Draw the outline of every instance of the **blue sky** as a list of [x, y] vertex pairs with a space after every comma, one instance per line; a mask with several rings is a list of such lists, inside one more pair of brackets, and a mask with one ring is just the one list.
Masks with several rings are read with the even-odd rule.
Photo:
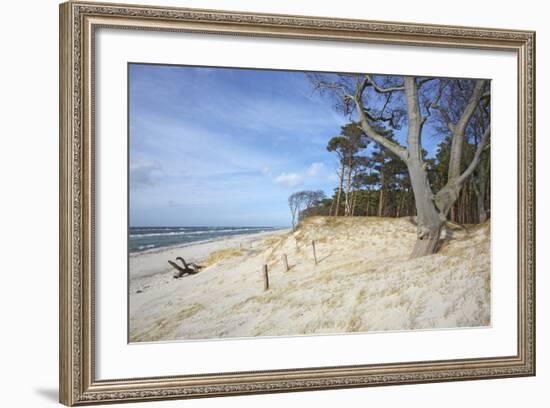
[[314, 92], [304, 73], [291, 72], [131, 64], [130, 72], [130, 226], [160, 225], [173, 226], [286, 226], [291, 223], [286, 199], [292, 192], [303, 189], [323, 189], [328, 195], [337, 183], [335, 172], [337, 161], [335, 155], [326, 151], [326, 142], [337, 133], [347, 119], [335, 112], [328, 101]]
[[[307, 76], [302, 72], [135, 64], [129, 64], [130, 134], [130, 226], [288, 226], [291, 222], [286, 198], [297, 190], [322, 190], [329, 196], [337, 185], [336, 169], [338, 165], [336, 154], [326, 151], [326, 143], [350, 120], [334, 110], [330, 100], [314, 92]], [[432, 156], [438, 141], [426, 125], [423, 140], [424, 146]], [[397, 138], [404, 146], [405, 128], [395, 132]]]

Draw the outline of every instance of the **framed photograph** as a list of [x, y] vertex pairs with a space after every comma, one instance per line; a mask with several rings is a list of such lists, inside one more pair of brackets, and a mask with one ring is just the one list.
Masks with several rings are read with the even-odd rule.
[[67, 405], [136, 401], [525, 376], [535, 375], [535, 32], [144, 6], [70, 2], [60, 5], [60, 401]]

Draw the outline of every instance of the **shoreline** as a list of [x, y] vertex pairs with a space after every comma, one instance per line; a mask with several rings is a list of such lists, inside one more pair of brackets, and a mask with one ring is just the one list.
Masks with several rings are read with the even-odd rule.
[[291, 229], [278, 229], [280, 230], [267, 231], [245, 234], [236, 235], [229, 237], [221, 237], [208, 240], [199, 241], [143, 251], [138, 253], [129, 254], [128, 278], [130, 286], [137, 280], [145, 278], [149, 278], [159, 274], [170, 274], [170, 280], [174, 270], [166, 261], [173, 260], [179, 256], [183, 257], [187, 262], [192, 262], [199, 263], [204, 261], [208, 256], [217, 251], [241, 248], [245, 246], [250, 246], [258, 243], [269, 237], [282, 235], [288, 233]]
[[161, 252], [172, 249], [184, 248], [186, 247], [220, 241], [227, 240], [234, 238], [250, 236], [256, 236], [260, 234], [271, 233], [276, 233], [282, 231], [290, 231], [292, 228], [284, 227], [272, 227], [274, 229], [244, 234], [238, 234], [227, 236], [223, 236], [215, 238], [208, 239], [189, 242], [154, 248], [146, 249], [141, 251], [135, 252], [129, 252], [129, 257], [133, 257], [151, 253]]

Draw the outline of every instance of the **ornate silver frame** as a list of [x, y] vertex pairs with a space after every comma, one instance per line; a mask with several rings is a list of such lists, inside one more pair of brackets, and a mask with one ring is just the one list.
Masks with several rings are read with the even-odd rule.
[[[137, 401], [324, 389], [524, 376], [535, 375], [535, 32], [525, 31], [353, 20], [282, 15], [256, 14], [222, 11], [76, 2], [68, 2], [60, 5], [60, 402], [67, 405]], [[93, 51], [95, 29], [106, 26], [115, 28], [210, 33], [234, 35], [372, 42], [386, 44], [417, 45], [511, 51], [517, 53], [518, 71], [518, 204], [518, 348], [516, 356], [390, 364], [308, 368], [303, 369], [126, 379], [96, 380], [94, 366], [94, 192]]]

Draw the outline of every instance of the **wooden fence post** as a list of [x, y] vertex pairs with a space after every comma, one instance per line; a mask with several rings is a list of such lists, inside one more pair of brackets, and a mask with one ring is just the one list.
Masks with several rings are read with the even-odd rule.
[[317, 261], [315, 245], [315, 241], [313, 239], [312, 242], [313, 253], [315, 265], [317, 265], [318, 262]]
[[270, 290], [269, 289], [269, 282], [268, 267], [267, 265], [263, 265], [264, 283], [264, 291]]
[[287, 256], [286, 254], [282, 254], [282, 262], [284, 267], [284, 271], [287, 272], [289, 270]]

